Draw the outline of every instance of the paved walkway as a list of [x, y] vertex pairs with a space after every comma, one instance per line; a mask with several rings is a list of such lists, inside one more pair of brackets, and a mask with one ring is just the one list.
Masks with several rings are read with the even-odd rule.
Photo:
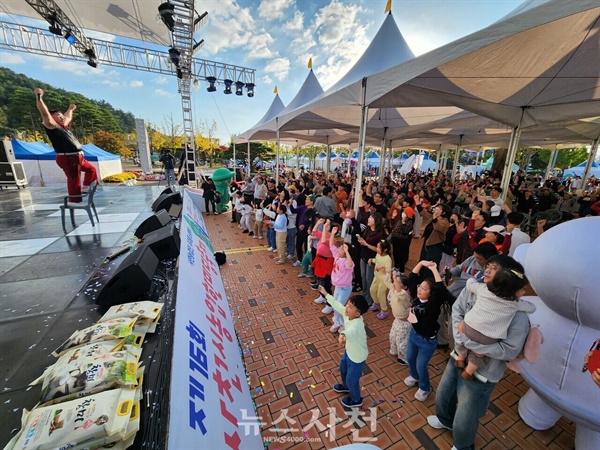
[[[364, 426], [353, 426], [340, 402], [342, 395], [335, 393], [331, 387], [339, 381], [339, 363], [343, 350], [337, 341], [337, 336], [329, 332], [332, 316], [320, 313], [322, 306], [312, 303], [318, 294], [311, 290], [308, 278], [298, 278], [299, 270], [288, 261], [285, 265], [275, 265], [275, 254], [267, 252], [265, 240], [252, 239], [230, 222], [231, 214], [205, 217], [215, 251], [226, 251], [228, 258], [221, 271], [242, 346], [252, 392], [263, 427], [262, 435], [269, 449], [325, 449], [368, 439], [380, 449], [450, 449], [452, 445], [452, 432], [433, 429], [426, 424], [426, 417], [435, 411], [435, 397], [433, 393], [423, 404], [413, 399], [416, 388], [407, 388], [402, 381], [408, 374], [408, 368], [399, 365], [389, 351], [389, 332], [393, 318], [379, 321], [371, 311], [365, 315], [370, 353], [362, 379]], [[487, 449], [574, 449], [574, 424], [564, 418], [548, 431], [534, 431], [521, 421], [517, 412], [518, 400], [529, 388], [520, 375], [508, 371], [494, 392], [488, 411], [481, 421], [475, 447]], [[437, 350], [430, 363], [430, 371], [435, 392], [448, 358], [448, 352]], [[408, 268], [414, 266], [423, 240], [413, 240]]]

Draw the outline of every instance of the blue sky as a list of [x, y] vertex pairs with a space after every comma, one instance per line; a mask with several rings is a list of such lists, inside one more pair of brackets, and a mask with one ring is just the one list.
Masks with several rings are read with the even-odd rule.
[[[361, 55], [385, 19], [386, 0], [220, 0], [197, 2], [197, 10], [209, 11], [208, 23], [197, 33], [206, 43], [195, 55], [199, 58], [248, 67], [256, 69], [256, 92], [253, 98], [222, 94], [222, 86], [214, 93], [206, 92], [206, 83], [192, 93], [194, 123], [200, 128], [216, 123], [216, 136], [226, 145], [230, 135], [244, 132], [255, 124], [266, 112], [274, 97], [273, 90], [276, 85], [284, 105], [293, 99], [308, 73], [307, 62], [312, 56], [314, 72], [324, 89], [329, 88], [347, 72]], [[95, 70], [80, 62], [4, 50], [0, 51], [0, 65], [58, 87], [77, 92], [94, 99], [104, 100], [119, 108], [160, 126], [166, 124], [166, 117], [172, 116], [176, 124], [181, 122], [181, 101], [177, 91], [177, 79], [172, 77], [101, 65]], [[521, 0], [392, 0], [392, 13], [408, 45], [417, 56], [490, 25], [521, 4]], [[0, 20], [35, 25], [31, 19], [0, 14]], [[119, 37], [89, 33], [90, 37], [119, 42]], [[146, 2], [158, 7], [160, 0]], [[46, 27], [45, 23], [37, 22], [37, 26]]]

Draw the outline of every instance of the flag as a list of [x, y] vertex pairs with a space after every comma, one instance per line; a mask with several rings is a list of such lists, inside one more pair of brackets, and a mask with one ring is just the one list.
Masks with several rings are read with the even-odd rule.
[[274, 94], [278, 94], [278, 88], [276, 85], [273, 92]]
[[308, 62], [308, 68], [311, 69], [312, 69], [312, 58], [310, 58]]
[[392, 0], [388, 0], [385, 10], [386, 14], [388, 12], [391, 12], [391, 6]]

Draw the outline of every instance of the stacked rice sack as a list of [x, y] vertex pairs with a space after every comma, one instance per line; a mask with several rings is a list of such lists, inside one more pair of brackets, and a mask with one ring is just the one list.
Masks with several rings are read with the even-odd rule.
[[42, 384], [41, 400], [32, 411], [24, 410], [21, 431], [6, 445], [5, 450], [40, 450], [60, 448], [78, 450], [90, 450], [109, 445], [113, 449], [125, 449], [131, 445], [139, 428], [139, 418], [143, 368], [138, 365], [145, 334], [155, 332], [163, 304], [147, 301], [112, 306], [95, 325], [73, 333], [52, 355], [59, 357], [54, 364], [46, 369], [42, 375], [30, 384]]

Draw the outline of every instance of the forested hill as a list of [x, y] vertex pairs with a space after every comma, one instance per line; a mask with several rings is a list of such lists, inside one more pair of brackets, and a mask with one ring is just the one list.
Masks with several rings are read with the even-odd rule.
[[33, 91], [34, 87], [40, 87], [45, 91], [44, 100], [49, 109], [60, 109], [64, 112], [70, 103], [77, 104], [77, 115], [72, 124], [73, 131], [79, 137], [91, 135], [99, 131], [105, 131], [113, 133], [132, 133], [135, 129], [135, 120], [132, 113], [113, 108], [108, 102], [89, 99], [81, 94], [60, 89], [18, 73], [6, 68], [0, 67], [0, 136], [12, 136], [17, 132], [24, 134], [33, 135], [37, 132], [42, 132], [41, 118], [36, 106]]

